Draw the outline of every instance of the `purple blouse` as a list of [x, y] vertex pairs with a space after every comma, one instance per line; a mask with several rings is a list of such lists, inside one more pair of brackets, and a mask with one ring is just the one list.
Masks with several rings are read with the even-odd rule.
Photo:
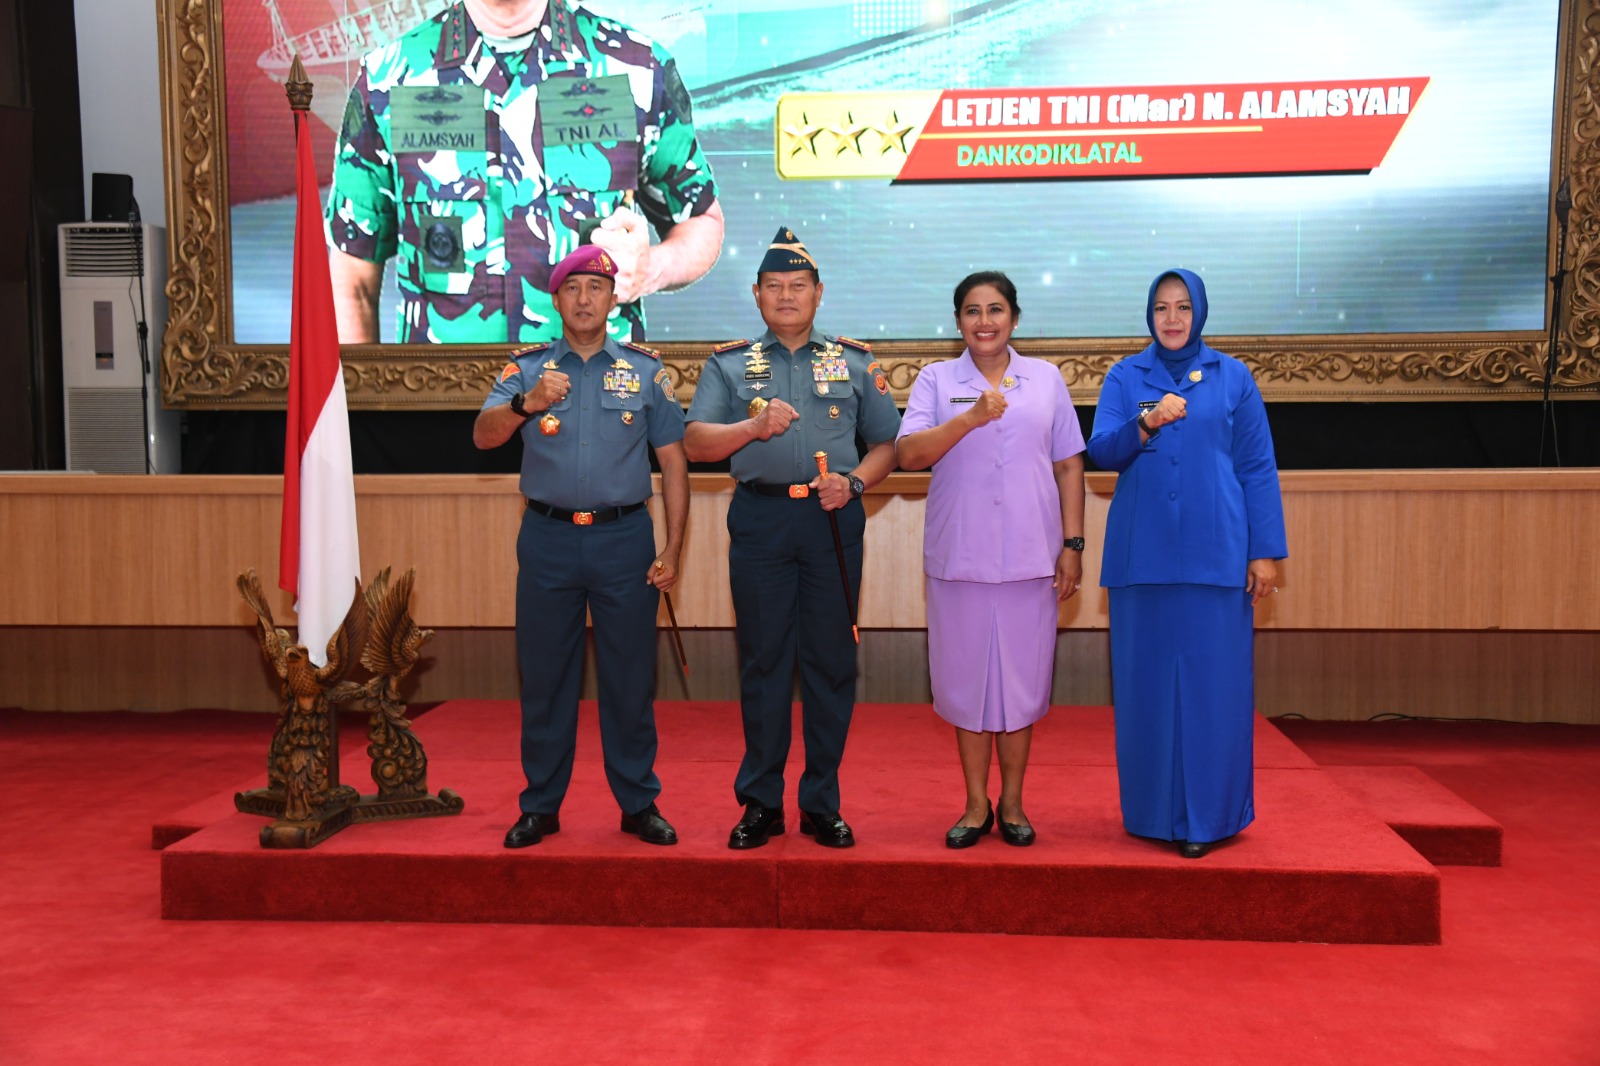
[[[1005, 374], [1013, 384], [1000, 386], [1008, 405], [1003, 417], [969, 433], [934, 464], [927, 498], [923, 552], [925, 574], [938, 579], [994, 583], [1052, 577], [1062, 546], [1061, 506], [1052, 464], [1085, 451], [1085, 444], [1068, 390], [1058, 368], [1043, 360], [1023, 357], [1009, 348], [1010, 361]], [[938, 426], [966, 411], [973, 400], [990, 387], [966, 350], [958, 359], [924, 367], [914, 382], [898, 437]]]

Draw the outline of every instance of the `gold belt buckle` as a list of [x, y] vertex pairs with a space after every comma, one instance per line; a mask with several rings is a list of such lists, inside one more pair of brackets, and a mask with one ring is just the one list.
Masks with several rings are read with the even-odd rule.
[[594, 512], [573, 512], [572, 520], [575, 525], [584, 526], [592, 525], [594, 520]]
[[810, 492], [809, 484], [792, 484], [788, 486], [788, 494], [790, 498], [798, 499], [807, 498]]

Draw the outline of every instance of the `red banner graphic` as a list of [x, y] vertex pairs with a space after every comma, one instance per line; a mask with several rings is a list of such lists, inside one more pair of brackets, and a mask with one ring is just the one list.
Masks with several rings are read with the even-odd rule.
[[1368, 172], [1381, 164], [1430, 81], [1418, 78], [1215, 85], [983, 90], [943, 91], [895, 180], [899, 181], [961, 181]]

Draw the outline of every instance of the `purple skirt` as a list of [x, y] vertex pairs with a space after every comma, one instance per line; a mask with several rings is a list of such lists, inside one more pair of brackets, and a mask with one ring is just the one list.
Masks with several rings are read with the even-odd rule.
[[1031, 725], [1046, 713], [1050, 698], [1057, 631], [1058, 609], [1051, 578], [997, 583], [950, 581], [925, 577], [931, 685], [935, 711], [954, 726], [974, 732], [1011, 732]]

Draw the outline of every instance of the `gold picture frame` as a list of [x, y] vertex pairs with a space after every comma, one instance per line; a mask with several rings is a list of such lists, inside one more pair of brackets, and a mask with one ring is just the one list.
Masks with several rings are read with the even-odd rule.
[[[285, 407], [289, 346], [233, 343], [221, 0], [157, 0], [167, 195], [169, 320], [161, 348], [163, 403], [186, 409], [268, 409]], [[1542, 393], [1547, 330], [1497, 333], [1236, 337], [1207, 338], [1251, 366], [1265, 396], [1271, 401], [1529, 399]], [[1600, 113], [1600, 0], [1562, 0], [1551, 173], [1570, 177], [1572, 201], [1555, 391], [1564, 397], [1600, 395]], [[346, 345], [341, 351], [349, 406], [376, 409], [478, 408], [504, 363], [507, 346]], [[1019, 351], [1056, 362], [1079, 402], [1092, 402], [1111, 364], [1147, 343], [1145, 338], [1019, 340]], [[874, 348], [895, 397], [903, 404], [921, 366], [959, 354], [959, 341], [890, 341]], [[672, 343], [659, 345], [680, 398], [690, 400], [708, 344]], [[1549, 269], [1555, 269], [1553, 224]]]

